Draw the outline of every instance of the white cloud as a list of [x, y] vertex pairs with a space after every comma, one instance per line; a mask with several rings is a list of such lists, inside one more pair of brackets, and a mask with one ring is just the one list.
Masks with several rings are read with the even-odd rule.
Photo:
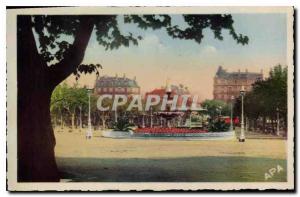
[[162, 42], [159, 38], [158, 36], [151, 34], [150, 35], [146, 35], [139, 43], [139, 44], [138, 48], [145, 51], [149, 52], [153, 51], [154, 52], [160, 52], [158, 53], [166, 52], [167, 50], [167, 48]]
[[217, 53], [217, 51], [216, 47], [215, 47], [211, 45], [207, 45], [205, 46], [200, 50], [200, 54], [203, 55], [212, 55]]

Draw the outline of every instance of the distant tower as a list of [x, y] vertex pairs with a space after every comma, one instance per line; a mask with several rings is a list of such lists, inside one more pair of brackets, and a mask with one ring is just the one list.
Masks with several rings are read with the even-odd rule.
[[169, 93], [172, 91], [171, 88], [170, 84], [169, 83], [170, 79], [168, 78], [166, 82], [166, 92]]

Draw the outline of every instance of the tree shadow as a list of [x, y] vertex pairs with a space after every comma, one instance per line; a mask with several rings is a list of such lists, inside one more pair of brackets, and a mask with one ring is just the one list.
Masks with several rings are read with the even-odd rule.
[[122, 159], [116, 158], [56, 158], [59, 169], [61, 173], [61, 179], [73, 182], [265, 182], [265, 173], [268, 173], [271, 168], [276, 168], [279, 164], [283, 169], [283, 171], [276, 173], [269, 179], [266, 181], [279, 182], [287, 182], [287, 163], [285, 159], [254, 158], [255, 157], [233, 157], [198, 157], [176, 158], [153, 159], [137, 158], [126, 158]]

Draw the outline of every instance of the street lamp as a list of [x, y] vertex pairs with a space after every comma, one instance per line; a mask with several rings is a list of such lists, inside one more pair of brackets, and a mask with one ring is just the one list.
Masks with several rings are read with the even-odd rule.
[[231, 96], [231, 111], [230, 124], [230, 131], [233, 131], [233, 106], [234, 96]]
[[242, 86], [240, 91], [241, 99], [241, 131], [240, 135], [239, 142], [245, 142], [244, 123], [244, 108], [243, 104], [244, 106], [243, 102], [245, 93], [244, 86]]
[[145, 120], [144, 116], [145, 116], [143, 112], [142, 117], [142, 128], [145, 128]]
[[92, 133], [91, 117], [91, 103], [90, 101], [91, 93], [93, 89], [91, 88], [87, 88], [89, 101], [88, 112], [88, 129], [86, 133], [86, 139], [91, 139], [93, 134]]
[[79, 106], [80, 114], [80, 133], [82, 129], [82, 106]]
[[280, 134], [280, 130], [279, 132], [280, 128], [280, 124], [279, 113], [279, 109], [277, 106], [276, 110], [277, 116], [277, 136], [281, 135]]
[[150, 128], [154, 127], [153, 126], [153, 118], [152, 111], [152, 107], [150, 107]]

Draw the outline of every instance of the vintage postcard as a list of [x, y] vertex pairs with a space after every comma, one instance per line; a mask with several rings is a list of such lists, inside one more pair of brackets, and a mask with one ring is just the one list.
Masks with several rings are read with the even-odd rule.
[[294, 99], [293, 90], [294, 86], [293, 35], [294, 7], [94, 7], [14, 8], [7, 7], [7, 186], [9, 191], [105, 191], [112, 190], [123, 191], [216, 190], [231, 191], [247, 189], [260, 190], [294, 190]]

